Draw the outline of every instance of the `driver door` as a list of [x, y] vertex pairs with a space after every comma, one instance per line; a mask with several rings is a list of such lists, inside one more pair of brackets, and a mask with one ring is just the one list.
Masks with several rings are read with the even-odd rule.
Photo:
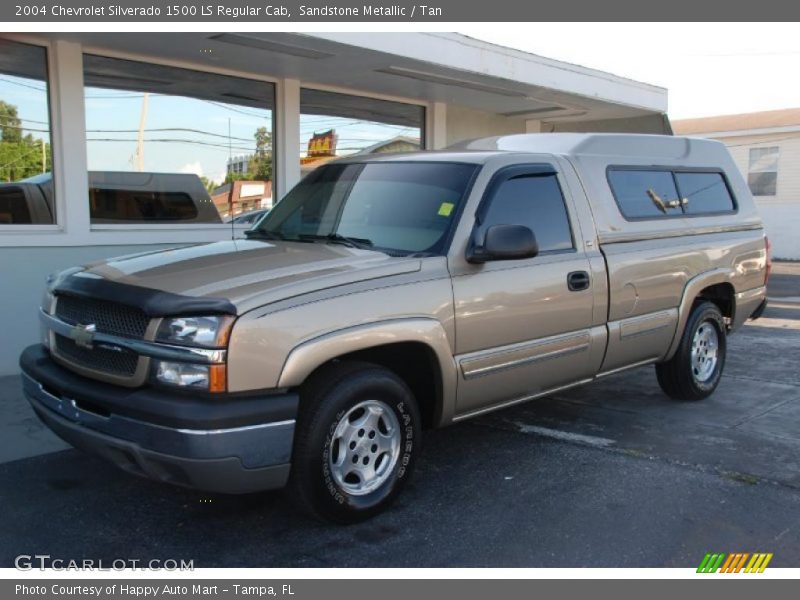
[[451, 269], [455, 307], [456, 354], [459, 376], [456, 418], [478, 413], [489, 408], [524, 400], [565, 384], [592, 377], [596, 369], [598, 343], [594, 344], [592, 327], [593, 293], [589, 259], [576, 243], [578, 224], [565, 198], [558, 174], [553, 165], [509, 166], [499, 170], [489, 183], [476, 215], [475, 230], [480, 235], [493, 225], [514, 224], [529, 226], [537, 238], [539, 252], [534, 258], [489, 261], [482, 264], [456, 263]]

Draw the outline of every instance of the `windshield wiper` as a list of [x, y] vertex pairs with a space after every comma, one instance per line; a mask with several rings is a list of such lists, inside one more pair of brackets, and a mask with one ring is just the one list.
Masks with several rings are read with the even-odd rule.
[[355, 247], [364, 248], [374, 247], [373, 241], [367, 238], [360, 238], [345, 236], [335, 232], [329, 234], [326, 236], [327, 240], [333, 243], [341, 243]]
[[258, 229], [245, 230], [244, 233], [245, 237], [249, 239], [254, 238], [266, 239], [271, 240], [284, 240], [285, 236], [278, 232], [264, 230]]
[[324, 241], [330, 243], [339, 243], [351, 247], [363, 249], [366, 248], [371, 248], [375, 244], [369, 239], [344, 236], [338, 233], [333, 232], [325, 235], [313, 234], [299, 234], [298, 237], [303, 239]]

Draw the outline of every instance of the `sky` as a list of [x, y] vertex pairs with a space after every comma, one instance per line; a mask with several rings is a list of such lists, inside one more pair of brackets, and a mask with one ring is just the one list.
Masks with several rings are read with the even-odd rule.
[[547, 57], [609, 72], [617, 75], [668, 88], [669, 96], [669, 115], [672, 120], [716, 115], [800, 107], [800, 26], [795, 23], [565, 23], [532, 23], [500, 28], [466, 24], [459, 26], [459, 32], [480, 39]]

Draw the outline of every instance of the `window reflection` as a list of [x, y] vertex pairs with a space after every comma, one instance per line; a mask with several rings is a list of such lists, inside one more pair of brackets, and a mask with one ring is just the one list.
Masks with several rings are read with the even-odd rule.
[[46, 50], [42, 47], [0, 40], [0, 224], [54, 224], [56, 216], [52, 179], [53, 164], [48, 96], [47, 59]]
[[425, 112], [423, 107], [415, 105], [311, 89], [301, 89], [300, 113], [301, 173], [305, 175], [316, 168], [338, 157], [359, 154], [414, 151], [424, 147], [423, 137]]
[[272, 207], [274, 86], [268, 83], [147, 63], [86, 55], [84, 62], [91, 223], [222, 223], [256, 210]]

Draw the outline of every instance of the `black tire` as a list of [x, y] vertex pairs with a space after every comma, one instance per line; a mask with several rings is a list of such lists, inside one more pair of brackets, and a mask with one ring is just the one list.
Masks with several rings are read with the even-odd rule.
[[[726, 326], [722, 315], [717, 305], [708, 301], [701, 301], [695, 305], [689, 317], [676, 353], [669, 361], [655, 365], [659, 385], [668, 396], [676, 400], [693, 401], [701, 400], [712, 394], [718, 385], [724, 369], [726, 354]], [[695, 336], [701, 327], [713, 327], [717, 339], [716, 362], [712, 370], [707, 373], [697, 369], [693, 360], [692, 353]], [[700, 345], [701, 354], [704, 348]]]
[[[387, 508], [400, 492], [412, 473], [416, 458], [421, 450], [421, 420], [416, 400], [404, 381], [386, 368], [363, 362], [342, 362], [334, 364], [315, 375], [301, 391], [300, 408], [295, 435], [289, 490], [309, 514], [322, 519], [340, 523], [354, 523], [368, 519]], [[377, 430], [359, 430], [354, 435], [362, 435], [355, 450], [345, 448], [341, 438], [335, 438], [337, 427], [346, 417], [359, 416], [353, 408], [371, 401], [379, 401], [385, 405], [384, 424], [391, 421], [390, 408], [399, 428], [399, 451], [374, 454], [375, 450], [367, 441], [369, 435]], [[359, 485], [345, 480], [340, 486], [328, 457], [338, 458], [339, 452], [345, 452], [342, 464], [350, 464], [348, 458], [356, 458], [360, 461], [373, 458], [373, 471], [384, 460], [389, 460], [382, 476], [373, 481], [380, 486], [365, 493], [352, 493], [342, 485]], [[392, 468], [390, 456], [396, 457]]]

